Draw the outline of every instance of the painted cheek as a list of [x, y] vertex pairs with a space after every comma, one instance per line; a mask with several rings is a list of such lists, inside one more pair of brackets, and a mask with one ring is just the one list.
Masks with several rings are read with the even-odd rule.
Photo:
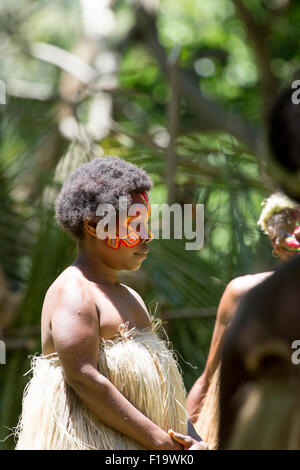
[[[129, 248], [135, 247], [141, 240], [139, 235], [129, 223], [135, 219], [135, 217], [128, 216], [123, 222], [127, 235], [125, 238], [118, 236], [119, 234], [114, 238], [106, 237], [106, 245], [115, 250], [117, 250], [120, 248], [121, 244]], [[147, 208], [147, 215], [141, 218], [140, 224], [144, 227], [144, 232], [147, 236], [146, 240], [151, 241], [154, 237], [152, 233], [149, 229], [149, 219], [151, 212], [151, 207], [149, 203], [149, 199], [145, 193], [142, 193], [142, 196], [145, 202], [142, 206]], [[143, 211], [141, 207], [141, 214]]]
[[296, 236], [288, 236], [290, 237], [286, 237], [284, 240], [283, 248], [289, 249], [293, 251], [300, 251], [300, 242], [294, 237]]

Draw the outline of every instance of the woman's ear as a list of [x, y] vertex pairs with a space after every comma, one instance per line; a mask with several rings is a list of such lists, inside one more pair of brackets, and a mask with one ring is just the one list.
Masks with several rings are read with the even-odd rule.
[[275, 257], [278, 257], [280, 248], [279, 244], [277, 239], [273, 239], [272, 241], [271, 239], [272, 249], [273, 247], [272, 251], [272, 255]]
[[85, 230], [92, 236], [97, 237], [96, 228], [96, 227], [93, 222], [87, 219], [85, 219], [83, 224], [84, 226], [84, 230]]

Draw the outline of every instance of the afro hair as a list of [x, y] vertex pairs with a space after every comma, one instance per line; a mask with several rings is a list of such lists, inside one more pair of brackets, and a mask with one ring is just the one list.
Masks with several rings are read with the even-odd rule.
[[120, 196], [126, 196], [129, 205], [131, 202], [131, 194], [134, 192], [145, 192], [150, 190], [153, 184], [151, 179], [143, 169], [118, 157], [107, 156], [96, 158], [89, 162], [81, 165], [70, 175], [63, 185], [62, 189], [55, 202], [56, 215], [56, 219], [63, 229], [68, 232], [76, 239], [80, 239], [83, 234], [83, 223], [85, 219], [97, 221], [96, 214], [97, 209], [100, 204], [110, 204], [114, 206], [116, 212], [118, 212]]

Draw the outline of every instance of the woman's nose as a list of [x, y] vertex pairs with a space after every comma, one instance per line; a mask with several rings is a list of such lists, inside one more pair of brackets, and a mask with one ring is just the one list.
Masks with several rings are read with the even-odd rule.
[[148, 233], [148, 237], [142, 241], [145, 243], [148, 243], [152, 241], [154, 237], [152, 233], [152, 232], [149, 231]]
[[145, 244], [151, 242], [153, 240], [154, 236], [152, 232], [150, 230], [148, 226], [148, 225], [145, 227], [147, 236], [143, 237], [142, 240]]

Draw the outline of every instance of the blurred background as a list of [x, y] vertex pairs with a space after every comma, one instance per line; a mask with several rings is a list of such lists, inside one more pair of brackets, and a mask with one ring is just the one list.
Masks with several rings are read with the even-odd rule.
[[[290, 83], [299, 71], [300, 43], [300, 3], [295, 0], [75, 0], [21, 0], [13, 2], [0, 0], [0, 73], [1, 87], [5, 92], [0, 105], [0, 334], [6, 345], [6, 364], [0, 365], [0, 439], [5, 439], [20, 414], [23, 389], [28, 380], [29, 356], [40, 352], [40, 316], [44, 295], [51, 283], [75, 257], [75, 243], [57, 227], [53, 215], [53, 203], [63, 181], [74, 168], [96, 156], [117, 155], [145, 168], [156, 183], [150, 195], [152, 203], [205, 204], [205, 246], [199, 251], [185, 251], [185, 240], [153, 240], [149, 257], [137, 273], [122, 273], [122, 280], [140, 293], [153, 315], [161, 317], [178, 357], [188, 391], [203, 369], [211, 338], [218, 303], [227, 283], [235, 276], [272, 269], [273, 263], [270, 244], [257, 225], [262, 200], [275, 188], [264, 172], [266, 123], [270, 105], [281, 87]], [[13, 440], [9, 438], [0, 443], [2, 449], [13, 448]]]

